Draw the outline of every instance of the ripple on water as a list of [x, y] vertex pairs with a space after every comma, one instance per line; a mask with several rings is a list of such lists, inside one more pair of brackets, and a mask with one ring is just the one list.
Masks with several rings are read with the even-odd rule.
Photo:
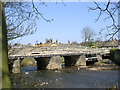
[[114, 84], [118, 83], [118, 71], [112, 70], [111, 72], [110, 70], [98, 71], [81, 70], [78, 70], [74, 68], [66, 68], [62, 70], [48, 70], [34, 71], [30, 71], [29, 74], [21, 73], [23, 74], [13, 74], [11, 75], [12, 79], [13, 88], [14, 87], [29, 87], [27, 88], [31, 87], [38, 88], [36, 87], [57, 88], [88, 88], [86, 87], [91, 88], [96, 87], [94, 88], [103, 87], [106, 85], [106, 87], [109, 87], [113, 85]]

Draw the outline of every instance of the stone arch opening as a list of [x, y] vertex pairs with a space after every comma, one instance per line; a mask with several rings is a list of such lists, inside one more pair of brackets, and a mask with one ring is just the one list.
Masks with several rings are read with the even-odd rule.
[[76, 66], [85, 65], [86, 67], [86, 59], [85, 55], [72, 55], [70, 56], [64, 56], [64, 60], [66, 68], [68, 66]]
[[79, 57], [75, 56], [64, 56], [65, 67], [70, 66], [75, 66], [75, 65], [77, 61], [76, 57], [77, 58]]
[[37, 62], [37, 70], [46, 69], [46, 68], [49, 63], [51, 57], [41, 57], [39, 58], [35, 58], [35, 59]]

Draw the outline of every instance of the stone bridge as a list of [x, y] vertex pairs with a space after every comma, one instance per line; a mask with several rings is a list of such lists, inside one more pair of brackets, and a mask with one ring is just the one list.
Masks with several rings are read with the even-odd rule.
[[15, 62], [15, 61], [19, 61], [20, 62], [17, 64], [21, 64], [20, 63], [24, 58], [30, 57], [34, 58], [37, 62], [37, 65], [38, 69], [44, 69], [42, 68], [51, 69], [62, 69], [62, 65], [64, 62], [65, 66], [76, 66], [85, 65], [86, 67], [88, 61], [89, 62], [94, 62], [92, 63], [96, 62], [101, 59], [105, 56], [108, 56], [109, 54], [109, 50], [107, 49], [108, 50], [99, 49], [95, 49], [89, 48], [87, 49], [79, 47], [75, 48], [69, 48], [53, 47], [39, 47], [37, 48], [20, 48], [20, 50], [16, 53], [12, 55], [9, 55], [9, 59], [12, 64], [13, 62], [13, 67], [12, 68], [19, 66], [21, 65], [15, 65], [14, 66]]

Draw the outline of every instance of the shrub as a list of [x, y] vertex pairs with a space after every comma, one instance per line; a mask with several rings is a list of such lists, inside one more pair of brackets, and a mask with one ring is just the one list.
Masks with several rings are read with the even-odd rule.
[[120, 65], [120, 57], [119, 59], [120, 54], [120, 50], [116, 48], [114, 48], [110, 50], [110, 58], [115, 64]]

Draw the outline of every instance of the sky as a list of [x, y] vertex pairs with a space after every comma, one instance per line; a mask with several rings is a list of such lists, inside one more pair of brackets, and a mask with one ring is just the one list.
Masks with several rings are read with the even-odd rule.
[[[106, 38], [104, 34], [106, 34], [106, 32], [103, 32], [103, 34], [98, 36], [100, 30], [111, 23], [110, 19], [105, 22], [104, 23], [103, 18], [105, 18], [105, 15], [102, 15], [99, 21], [95, 23], [95, 19], [98, 17], [99, 13], [98, 11], [90, 11], [89, 12], [88, 7], [96, 7], [94, 6], [96, 5], [91, 2], [65, 2], [64, 4], [60, 2], [56, 4], [56, 2], [46, 2], [47, 7], [45, 6], [41, 6], [37, 9], [39, 10], [43, 13], [45, 18], [50, 19], [55, 19], [51, 22], [47, 22], [41, 18], [40, 19], [36, 21], [37, 25], [37, 31], [32, 35], [25, 36], [21, 38], [16, 39], [11, 41], [11, 43], [19, 43], [26, 44], [30, 43], [34, 45], [36, 42], [36, 41], [40, 42], [45, 43], [45, 40], [51, 38], [53, 39], [53, 41], [57, 40], [62, 43], [68, 43], [68, 40], [72, 42], [75, 41], [77, 41], [78, 43], [82, 43], [80, 42], [84, 41], [82, 37], [81, 31], [86, 27], [90, 27], [96, 35], [95, 34], [94, 39], [98, 38], [98, 37], [102, 40], [106, 40]], [[36, 5], [38, 4], [37, 2]], [[64, 5], [65, 3], [65, 7]]]

